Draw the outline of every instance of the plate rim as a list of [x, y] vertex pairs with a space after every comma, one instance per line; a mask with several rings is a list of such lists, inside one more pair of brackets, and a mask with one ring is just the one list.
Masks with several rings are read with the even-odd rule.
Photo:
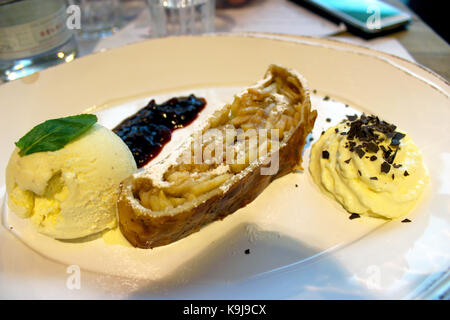
[[[223, 36], [232, 37], [236, 36], [241, 37], [252, 37], [304, 44], [315, 46], [323, 46], [332, 49], [344, 49], [345, 51], [356, 52], [351, 49], [358, 49], [366, 52], [358, 52], [358, 53], [371, 56], [375, 58], [384, 60], [396, 68], [406, 72], [410, 75], [421, 80], [427, 84], [431, 83], [433, 88], [438, 90], [440, 93], [449, 98], [448, 88], [446, 90], [435, 84], [430, 80], [426, 79], [412, 71], [391, 61], [384, 56], [386, 55], [395, 60], [398, 59], [410, 66], [418, 67], [430, 74], [431, 77], [448, 87], [449, 86], [449, 82], [433, 71], [417, 63], [377, 50], [354, 44], [340, 41], [333, 39], [329, 39], [306, 36], [300, 36], [264, 33], [228, 33], [224, 34], [203, 35], [200, 37], [210, 37]], [[86, 59], [98, 54], [102, 54], [107, 51], [118, 50], [125, 47], [141, 44], [141, 43], [154, 40], [153, 38], [139, 42], [130, 44], [116, 48], [108, 49], [78, 58], [76, 59]], [[328, 45], [321, 42], [331, 42], [337, 46]], [[8, 82], [4, 85], [8, 86]], [[3, 183], [0, 187], [4, 187]], [[39, 72], [45, 72], [45, 70]], [[13, 84], [15, 81], [11, 81]]]

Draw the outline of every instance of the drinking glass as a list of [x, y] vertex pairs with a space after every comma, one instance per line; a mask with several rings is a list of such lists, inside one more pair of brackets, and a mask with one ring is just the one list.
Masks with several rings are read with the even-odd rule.
[[147, 0], [150, 9], [152, 33], [152, 37], [161, 37], [173, 35], [199, 34], [214, 32], [215, 0]]
[[72, 2], [80, 7], [81, 11], [81, 28], [79, 31], [80, 36], [87, 39], [98, 39], [113, 34], [119, 27], [121, 22], [120, 5], [120, 0], [73, 0]]

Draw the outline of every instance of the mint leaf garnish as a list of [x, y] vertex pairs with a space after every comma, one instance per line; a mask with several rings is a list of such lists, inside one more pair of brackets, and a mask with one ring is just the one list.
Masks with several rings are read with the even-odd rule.
[[18, 155], [23, 156], [39, 152], [51, 151], [55, 151], [60, 149], [81, 135], [93, 126], [98, 121], [97, 116], [90, 114], [79, 114], [81, 115], [71, 116], [63, 118], [48, 120], [36, 126], [18, 141], [14, 143], [20, 150]]

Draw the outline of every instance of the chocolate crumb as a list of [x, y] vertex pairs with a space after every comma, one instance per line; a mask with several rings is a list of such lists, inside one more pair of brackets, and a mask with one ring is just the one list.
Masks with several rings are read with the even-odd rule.
[[321, 134], [322, 135], [326, 132], [324, 131], [322, 131]]
[[343, 135], [347, 135], [347, 132], [342, 132], [339, 134]]
[[322, 151], [322, 158], [327, 159], [329, 159], [329, 152], [327, 150], [323, 150], [325, 151]]
[[[379, 158], [383, 159], [381, 166], [381, 173], [390, 173], [392, 167], [397, 169], [403, 166], [394, 162], [397, 154], [401, 147], [400, 142], [406, 135], [403, 133], [396, 131], [396, 126], [380, 119], [373, 115], [367, 116], [363, 114], [360, 116], [356, 115], [346, 115], [346, 119], [342, 120], [342, 123], [346, 123], [349, 128], [345, 133], [346, 137], [345, 148], [348, 148], [350, 152], [355, 152], [361, 159], [365, 157], [371, 161], [375, 161]], [[410, 175], [406, 170], [403, 173], [405, 177]], [[378, 177], [370, 177], [371, 180], [378, 180]], [[391, 174], [392, 180], [395, 180], [395, 175]], [[358, 169], [358, 173], [361, 177], [362, 175]], [[387, 146], [380, 143], [388, 143]], [[381, 149], [381, 155], [377, 154]]]
[[295, 187], [298, 187], [298, 184], [295, 184]]
[[328, 96], [326, 96], [322, 99], [325, 101], [331, 100], [330, 99], [330, 97]]
[[358, 154], [359, 158], [361, 158], [365, 155], [365, 151], [361, 149], [363, 148], [361, 146], [357, 146], [355, 149], [356, 153]]
[[348, 108], [350, 106], [347, 104], [345, 104], [345, 107]]
[[315, 89], [313, 89], [313, 93], [316, 94], [317, 92], [317, 90]]
[[331, 122], [331, 118], [326, 118], [326, 120], [327, 122]]
[[348, 159], [344, 161], [344, 162], [348, 164], [349, 164], [349, 163], [351, 160], [351, 158]]
[[373, 153], [377, 153], [379, 149], [379, 148], [375, 143], [371, 142], [370, 142], [366, 144], [365, 145], [366, 151]]
[[389, 173], [391, 167], [389, 163], [385, 162], [384, 161], [381, 165], [381, 172], [384, 173]]
[[339, 131], [339, 129], [337, 128], [335, 128], [335, 133], [338, 133]]
[[396, 149], [398, 150], [394, 150], [396, 151], [391, 155], [389, 157], [386, 161], [390, 164], [392, 164], [394, 161], [396, 156], [399, 149]]
[[312, 137], [310, 137], [309, 140], [311, 142], [315, 139]]
[[412, 221], [411, 220], [406, 218], [400, 222], [404, 223], [408, 223]]
[[405, 134], [399, 132], [395, 132], [393, 138], [392, 136], [391, 145], [396, 146], [398, 146], [400, 144], [400, 140], [405, 137]]
[[357, 219], [355, 218], [360, 218], [360, 215], [356, 213], [352, 213], [349, 217], [350, 220]]
[[246, 249], [244, 252], [246, 253], [244, 254], [248, 254], [246, 255], [250, 254], [250, 249]]

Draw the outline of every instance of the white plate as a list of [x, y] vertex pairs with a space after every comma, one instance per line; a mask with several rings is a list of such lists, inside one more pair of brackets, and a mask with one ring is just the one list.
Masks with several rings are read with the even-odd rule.
[[[166, 247], [144, 250], [106, 244], [102, 238], [82, 243], [64, 243], [36, 234], [26, 222], [11, 215], [2, 198], [2, 227], [0, 231], [0, 297], [16, 298], [259, 298], [263, 299], [296, 298], [406, 298], [437, 296], [449, 285], [446, 280], [450, 261], [449, 217], [450, 203], [450, 147], [447, 130], [450, 117], [449, 88], [445, 81], [422, 67], [376, 51], [324, 39], [254, 35], [226, 35], [152, 40], [97, 54], [0, 86], [0, 125], [2, 129], [0, 164], [0, 181], [4, 182], [4, 170], [15, 141], [32, 126], [48, 118], [76, 114], [88, 109], [98, 112], [102, 124], [110, 127], [152, 96], [160, 100], [173, 95], [191, 92], [207, 97], [208, 107], [200, 116], [205, 116], [242, 87], [259, 80], [270, 63], [278, 63], [299, 70], [309, 81], [311, 89], [317, 89], [318, 95], [313, 97], [313, 104], [320, 113], [313, 133], [316, 138], [328, 124], [324, 119], [329, 117], [336, 121], [354, 109], [376, 114], [409, 132], [424, 153], [424, 159], [430, 171], [431, 183], [426, 194], [409, 217], [414, 222], [407, 224], [396, 221], [387, 223], [369, 218], [350, 220], [343, 209], [318, 191], [307, 171], [286, 176], [272, 183], [254, 202], [222, 221], [214, 223], [195, 234]], [[174, 136], [163, 152], [169, 152], [182, 136], [195, 127], [195, 123]], [[71, 287], [74, 265], [81, 267], [81, 289]], [[303, 166], [307, 169], [310, 146], [306, 147]], [[323, 102], [322, 95], [331, 95], [333, 102]]]

